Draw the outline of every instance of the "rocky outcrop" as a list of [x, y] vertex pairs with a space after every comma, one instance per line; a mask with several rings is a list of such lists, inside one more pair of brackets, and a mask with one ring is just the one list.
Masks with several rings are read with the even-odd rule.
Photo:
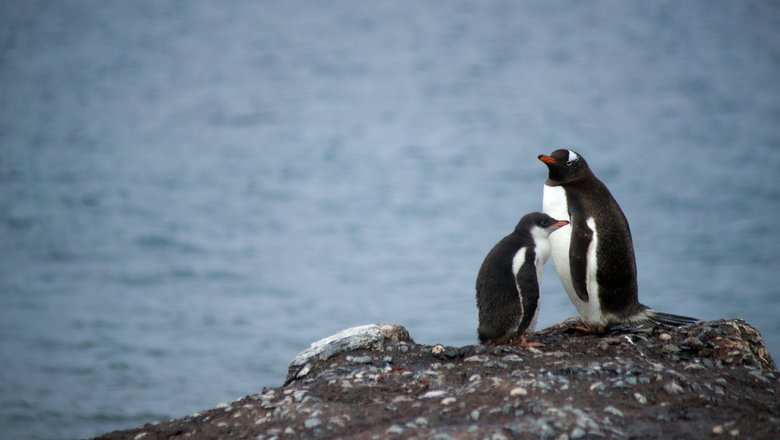
[[449, 439], [472, 438], [539, 438], [562, 439], [597, 438], [780, 438], [780, 376], [759, 332], [739, 319], [697, 323], [693, 326], [616, 329], [603, 336], [573, 333], [569, 322], [539, 332], [532, 338], [545, 344], [542, 350], [512, 346], [486, 347], [479, 345], [456, 347], [416, 344], [401, 325], [371, 325], [349, 329], [313, 344], [292, 362], [285, 384], [191, 416], [104, 435], [102, 439], [301, 438], [421, 438]]

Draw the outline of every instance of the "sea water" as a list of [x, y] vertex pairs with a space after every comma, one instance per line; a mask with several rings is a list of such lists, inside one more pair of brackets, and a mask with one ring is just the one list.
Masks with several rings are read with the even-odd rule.
[[[778, 220], [780, 204], [780, 7], [768, 2], [622, 2], [409, 2], [5, 1], [0, 12], [0, 438], [73, 439], [185, 415], [282, 383], [290, 360], [313, 341], [348, 327], [369, 323], [403, 323], [419, 343], [463, 345], [476, 342], [475, 277], [484, 255], [528, 211], [540, 210], [546, 167], [535, 158], [562, 146], [576, 149], [610, 188], [630, 220], [637, 255], [641, 302], [663, 311], [711, 319], [742, 317], [761, 329], [774, 356], [780, 355], [780, 244]], [[542, 292], [540, 328], [555, 323], [575, 313], [549, 263]]]

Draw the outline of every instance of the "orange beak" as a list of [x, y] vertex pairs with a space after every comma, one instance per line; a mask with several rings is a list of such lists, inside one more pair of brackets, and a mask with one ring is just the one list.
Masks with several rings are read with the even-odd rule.
[[556, 161], [553, 157], [544, 155], [540, 155], [539, 154], [538, 159], [546, 164], [554, 164], [557, 162]]
[[559, 228], [567, 225], [570, 223], [569, 221], [561, 220], [554, 224]]

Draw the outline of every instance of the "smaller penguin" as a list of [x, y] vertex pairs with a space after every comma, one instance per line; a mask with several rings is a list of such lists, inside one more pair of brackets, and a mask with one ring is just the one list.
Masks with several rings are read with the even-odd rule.
[[539, 344], [527, 343], [525, 336], [527, 330], [533, 331], [538, 315], [538, 304], [544, 264], [550, 255], [549, 235], [570, 222], [563, 220], [557, 220], [538, 211], [524, 215], [512, 233], [505, 237], [491, 249], [481, 266], [476, 280], [476, 300], [479, 313], [478, 337], [480, 342], [487, 345], [507, 344], [516, 342], [525, 347]]

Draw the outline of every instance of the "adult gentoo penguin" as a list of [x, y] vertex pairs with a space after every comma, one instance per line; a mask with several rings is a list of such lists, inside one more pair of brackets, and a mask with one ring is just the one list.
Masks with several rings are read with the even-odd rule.
[[517, 342], [524, 346], [529, 345], [525, 338], [525, 330], [534, 328], [538, 314], [538, 305], [543, 266], [549, 256], [550, 248], [548, 237], [554, 231], [568, 224], [568, 221], [559, 221], [543, 213], [535, 212], [524, 215], [512, 233], [505, 237], [491, 249], [481, 266], [476, 280], [476, 298], [479, 315], [478, 337], [482, 344], [502, 344]]
[[615, 324], [644, 323], [662, 323], [677, 325], [695, 323], [697, 319], [658, 312], [640, 303], [638, 299], [637, 273], [631, 233], [628, 222], [622, 210], [605, 185], [595, 176], [582, 156], [572, 150], [558, 149], [550, 155], [538, 155], [539, 160], [546, 164], [549, 170], [543, 193], [543, 209], [545, 213], [556, 218], [570, 220], [570, 226], [563, 229], [550, 238], [552, 258], [564, 288], [585, 324], [592, 330], [603, 332], [605, 328]]

